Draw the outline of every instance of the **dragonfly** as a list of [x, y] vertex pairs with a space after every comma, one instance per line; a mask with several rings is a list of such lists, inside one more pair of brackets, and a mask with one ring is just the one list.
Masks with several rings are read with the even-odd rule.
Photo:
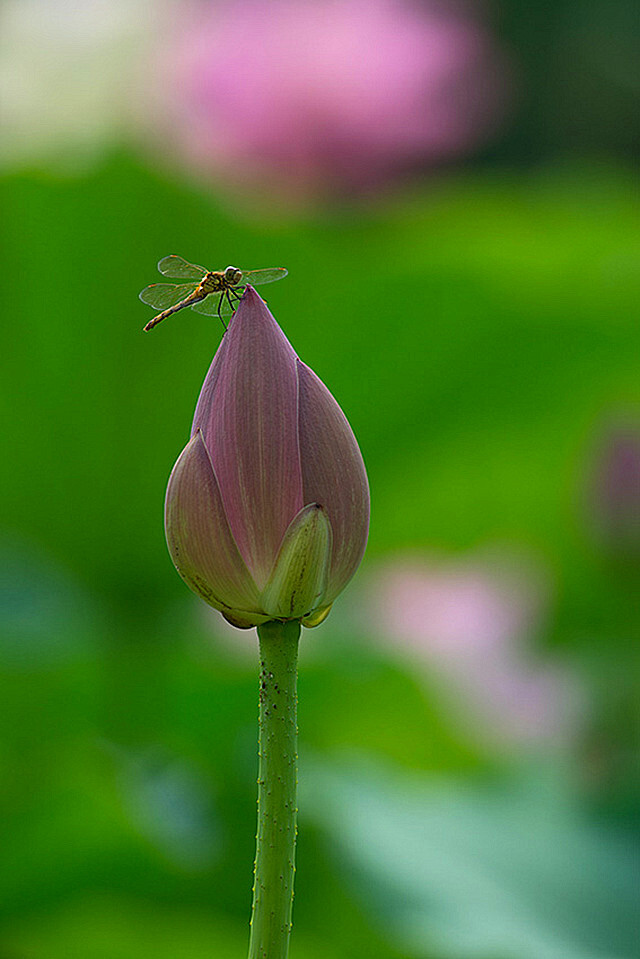
[[156, 283], [148, 286], [138, 295], [142, 302], [162, 311], [144, 326], [144, 331], [149, 331], [169, 316], [187, 307], [206, 315], [218, 315], [226, 331], [227, 327], [223, 318], [233, 316], [236, 306], [247, 284], [256, 285], [273, 282], [287, 276], [287, 269], [279, 267], [245, 271], [231, 265], [220, 271], [210, 271], [199, 265], [191, 263], [177, 255], [170, 255], [161, 259], [158, 264], [159, 273], [169, 278], [191, 281], [183, 284], [165, 283]]

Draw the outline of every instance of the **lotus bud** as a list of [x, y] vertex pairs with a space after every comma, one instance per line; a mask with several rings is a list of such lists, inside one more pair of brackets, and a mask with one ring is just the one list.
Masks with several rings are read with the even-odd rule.
[[210, 367], [196, 407], [191, 438], [172, 470], [166, 495], [165, 524], [168, 547], [175, 567], [188, 586], [234, 625], [244, 629], [273, 620], [297, 620], [309, 628], [323, 622], [333, 602], [357, 570], [365, 548], [369, 521], [369, 492], [364, 463], [351, 428], [336, 401], [315, 374], [301, 362], [265, 304], [252, 288], [248, 287]]

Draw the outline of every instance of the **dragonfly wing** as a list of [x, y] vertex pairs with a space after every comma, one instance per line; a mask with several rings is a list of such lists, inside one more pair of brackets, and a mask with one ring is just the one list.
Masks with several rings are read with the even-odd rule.
[[213, 315], [230, 316], [233, 312], [226, 298], [222, 303], [218, 309], [221, 293], [208, 294], [205, 299], [198, 302], [192, 305], [192, 309], [199, 313], [212, 316]]
[[139, 295], [142, 302], [157, 309], [164, 310], [176, 305], [196, 288], [197, 284], [192, 283], [186, 284], [168, 284], [158, 283], [146, 287]]
[[158, 271], [165, 276], [172, 278], [196, 279], [200, 280], [208, 272], [204, 267], [190, 263], [183, 258], [177, 255], [169, 255], [158, 262]]
[[289, 270], [281, 267], [279, 268], [270, 268], [243, 272], [241, 283], [248, 283], [255, 285], [273, 282], [287, 276]]

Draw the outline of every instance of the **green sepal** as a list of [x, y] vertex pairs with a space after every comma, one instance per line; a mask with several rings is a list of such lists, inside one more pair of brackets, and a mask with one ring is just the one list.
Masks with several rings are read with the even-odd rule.
[[321, 604], [325, 592], [332, 545], [332, 530], [325, 511], [319, 504], [310, 504], [299, 511], [290, 524], [285, 534], [269, 579], [261, 595], [261, 609], [275, 620], [299, 619], [311, 613]]

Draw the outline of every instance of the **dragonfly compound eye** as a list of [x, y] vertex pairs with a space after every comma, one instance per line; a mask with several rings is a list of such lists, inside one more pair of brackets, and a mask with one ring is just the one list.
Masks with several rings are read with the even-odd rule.
[[225, 280], [230, 284], [235, 285], [239, 283], [242, 277], [242, 271], [237, 268], [232, 266], [228, 266], [224, 272]]

